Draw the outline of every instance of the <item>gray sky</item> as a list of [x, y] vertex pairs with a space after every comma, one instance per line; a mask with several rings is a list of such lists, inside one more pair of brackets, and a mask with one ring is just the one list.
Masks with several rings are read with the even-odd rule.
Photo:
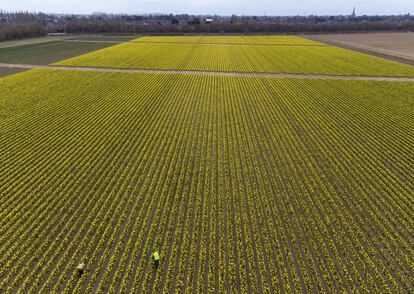
[[320, 15], [331, 14], [335, 15], [342, 14], [350, 14], [355, 4], [357, 15], [366, 14], [370, 15], [377, 14], [397, 14], [414, 13], [414, 0], [307, 0], [176, 0], [172, 1], [162, 0], [0, 0], [0, 9], [9, 11], [22, 10], [63, 13], [90, 13], [95, 12], [132, 13], [179, 13], [202, 14], [215, 14], [228, 15], [232, 14], [257, 15], [304, 15], [315, 14]]

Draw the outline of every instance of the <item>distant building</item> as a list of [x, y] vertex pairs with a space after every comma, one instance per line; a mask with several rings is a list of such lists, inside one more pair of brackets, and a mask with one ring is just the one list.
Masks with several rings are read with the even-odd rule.
[[351, 18], [356, 18], [356, 14], [355, 7], [354, 5], [353, 11], [351, 15]]
[[205, 24], [209, 24], [214, 22], [214, 19], [210, 18], [204, 18], [204, 22]]

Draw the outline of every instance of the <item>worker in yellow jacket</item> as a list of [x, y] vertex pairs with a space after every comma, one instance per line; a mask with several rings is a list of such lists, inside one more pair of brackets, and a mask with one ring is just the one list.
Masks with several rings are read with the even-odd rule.
[[158, 252], [156, 251], [155, 251], [152, 256], [152, 258], [154, 262], [154, 266], [157, 268], [159, 265], [160, 257]]

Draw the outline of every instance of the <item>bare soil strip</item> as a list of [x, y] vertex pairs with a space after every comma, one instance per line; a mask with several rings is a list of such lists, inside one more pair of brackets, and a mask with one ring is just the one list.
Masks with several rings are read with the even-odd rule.
[[57, 38], [55, 39], [49, 39], [33, 41], [24, 42], [13, 44], [6, 45], [2, 44], [0, 45], [0, 49], [7, 48], [18, 47], [27, 45], [31, 45], [35, 44], [52, 42], [65, 41], [69, 41], [63, 38]]
[[338, 75], [311, 74], [289, 73], [240, 72], [231, 72], [209, 71], [186, 70], [156, 69], [135, 69], [133, 68], [129, 69], [96, 67], [76, 66], [43, 65], [19, 64], [0, 63], [0, 68], [10, 68], [33, 69], [41, 68], [39, 69], [66, 70], [86, 71], [107, 72], [137, 73], [174, 74], [191, 74], [221, 76], [235, 76], [258, 77], [269, 77], [292, 78], [323, 79], [354, 80], [392, 81], [399, 81], [414, 82], [414, 77], [397, 77], [375, 76], [360, 76]]

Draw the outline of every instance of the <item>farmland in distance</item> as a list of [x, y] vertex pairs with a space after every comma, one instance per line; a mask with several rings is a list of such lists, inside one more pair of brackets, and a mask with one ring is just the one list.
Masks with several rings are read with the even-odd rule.
[[306, 36], [312, 39], [342, 47], [351, 48], [351, 49], [383, 57], [412, 65], [414, 65], [414, 32], [402, 32], [398, 33], [392, 32], [394, 33], [373, 33], [351, 34], [330, 34]]
[[[351, 51], [296, 37], [246, 37], [234, 40], [235, 37], [218, 38], [216, 43], [214, 38], [203, 39], [184, 37], [182, 42], [176, 40], [180, 37], [164, 37], [154, 38], [145, 37], [139, 39], [54, 63], [58, 65], [115, 68], [126, 68], [203, 71], [242, 72], [319, 74], [336, 75], [397, 76], [414, 77], [414, 67], [372, 56]], [[169, 39], [174, 41], [168, 42]]]
[[319, 42], [308, 39], [303, 38], [294, 36], [155, 36], [146, 36], [130, 41], [141, 43], [175, 43], [182, 44], [186, 43], [205, 44], [225, 44], [229, 45], [234, 44], [257, 45], [300, 45], [307, 46], [305, 45], [318, 46], [325, 46], [324, 44]]
[[[124, 36], [98, 36], [92, 35], [84, 36], [72, 35], [70, 36], [64, 36], [33, 38], [1, 42], [0, 45], [0, 63], [45, 65], [57, 62], [69, 58], [114, 45], [123, 41], [128, 41], [132, 37]], [[10, 75], [25, 70], [23, 69], [2, 67], [0, 64], [0, 77]]]

